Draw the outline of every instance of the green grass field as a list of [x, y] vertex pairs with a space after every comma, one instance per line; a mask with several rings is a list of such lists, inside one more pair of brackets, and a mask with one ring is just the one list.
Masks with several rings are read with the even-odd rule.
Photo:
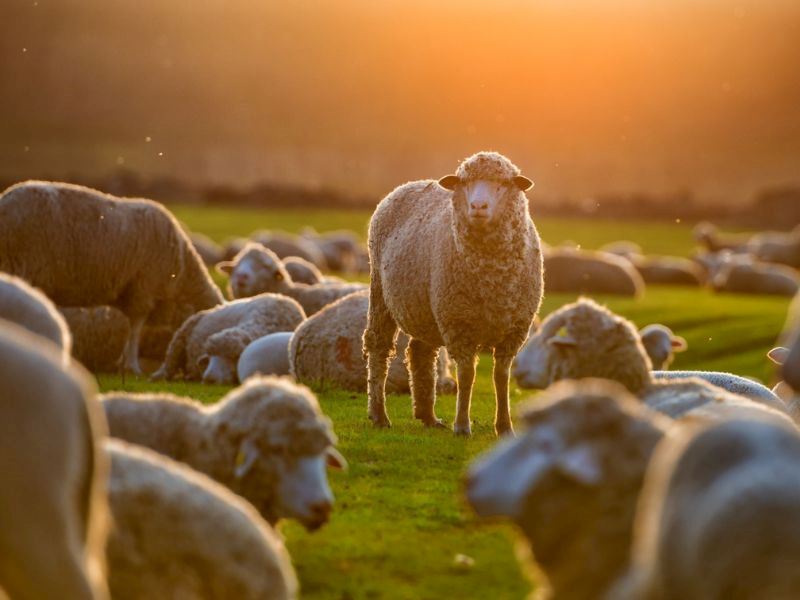
[[[493, 444], [493, 396], [489, 357], [482, 357], [473, 399], [474, 436], [466, 441], [442, 430], [427, 430], [412, 419], [409, 396], [391, 396], [387, 405], [394, 426], [389, 430], [374, 430], [366, 419], [366, 395], [318, 389], [321, 406], [334, 422], [341, 450], [350, 462], [349, 472], [330, 474], [338, 504], [330, 524], [315, 534], [308, 534], [292, 522], [282, 528], [300, 579], [303, 598], [347, 600], [365, 598], [431, 599], [436, 598], [522, 598], [531, 590], [531, 583], [523, 577], [515, 557], [516, 535], [510, 525], [477, 523], [460, 497], [460, 478], [468, 461]], [[673, 368], [727, 370], [768, 381], [774, 376], [765, 356], [782, 327], [788, 303], [784, 298], [733, 296], [716, 296], [704, 290], [651, 286], [641, 300], [597, 298], [641, 326], [659, 320], [688, 339], [689, 350], [677, 358]], [[308, 224], [322, 231], [346, 227], [365, 233], [368, 214], [362, 212], [229, 210], [219, 208], [171, 207], [190, 227], [219, 240], [263, 227], [296, 231]], [[638, 242], [649, 252], [688, 255], [692, 248], [690, 225], [544, 219], [536, 221], [543, 238], [553, 244], [570, 238], [588, 248], [622, 238]], [[184, 383], [156, 384], [128, 379], [124, 387], [118, 376], [100, 375], [101, 389], [168, 390], [213, 404], [228, 388]], [[452, 422], [455, 402], [454, 396], [442, 396], [438, 402], [439, 415]], [[543, 315], [574, 299], [566, 295], [546, 295]], [[455, 565], [454, 557], [463, 553], [476, 561], [471, 569]], [[531, 395], [513, 388], [512, 397], [516, 404]]]

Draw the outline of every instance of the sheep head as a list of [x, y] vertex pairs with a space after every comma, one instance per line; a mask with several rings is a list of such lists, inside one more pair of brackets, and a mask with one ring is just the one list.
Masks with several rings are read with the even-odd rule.
[[279, 293], [293, 282], [282, 262], [275, 253], [258, 243], [250, 242], [236, 255], [232, 261], [222, 261], [215, 266], [218, 272], [229, 275], [229, 292], [233, 298], [249, 297], [263, 293]]

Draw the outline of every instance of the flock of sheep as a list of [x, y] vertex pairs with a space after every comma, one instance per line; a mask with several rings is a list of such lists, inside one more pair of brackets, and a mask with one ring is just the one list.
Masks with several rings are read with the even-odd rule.
[[[491, 351], [496, 402], [495, 432], [504, 439], [468, 468], [465, 496], [480, 517], [507, 517], [520, 526], [548, 593], [554, 598], [668, 599], [800, 597], [800, 450], [800, 405], [793, 390], [800, 390], [800, 299], [793, 306], [783, 347], [769, 353], [781, 366], [784, 379], [774, 390], [730, 373], [667, 370], [674, 353], [687, 342], [659, 323], [641, 329], [586, 297], [562, 307], [540, 322], [537, 317], [544, 291], [640, 295], [646, 283], [701, 285], [738, 292], [797, 294], [800, 263], [800, 228], [790, 234], [764, 233], [747, 240], [722, 240], [708, 224], [697, 227], [697, 239], [708, 248], [694, 260], [645, 256], [631, 243], [618, 243], [596, 252], [544, 246], [530, 217], [526, 191], [533, 185], [506, 156], [483, 151], [462, 161], [454, 175], [400, 185], [379, 204], [370, 222], [368, 252], [347, 232], [293, 236], [262, 231], [222, 248], [185, 230], [163, 206], [146, 200], [119, 199], [75, 185], [31, 181], [13, 186], [0, 195], [0, 383], [4, 398], [0, 420], [0, 590], [13, 598], [294, 598], [299, 593], [292, 562], [275, 527], [282, 519], [295, 519], [312, 531], [328, 522], [334, 502], [325, 469], [347, 467], [329, 421], [306, 383], [367, 393], [367, 414], [376, 427], [389, 427], [384, 394], [411, 391], [414, 417], [428, 427], [447, 428], [435, 411], [437, 395], [456, 393], [455, 434], [471, 435], [470, 406], [478, 353]], [[213, 407], [170, 394], [98, 393], [88, 370], [120, 369], [141, 377], [151, 360], [159, 361], [150, 377], [238, 385]], [[508, 393], [512, 375], [520, 387], [546, 390], [522, 408], [514, 435]], [[346, 274], [369, 271], [369, 286], [321, 274], [331, 270]], [[228, 277], [227, 301], [208, 273], [210, 265]]]

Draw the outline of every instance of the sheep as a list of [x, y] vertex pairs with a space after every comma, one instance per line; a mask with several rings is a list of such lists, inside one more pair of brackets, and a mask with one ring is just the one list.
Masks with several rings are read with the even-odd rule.
[[254, 374], [269, 375], [290, 375], [288, 348], [293, 332], [279, 332], [264, 336], [250, 343], [244, 350], [240, 356], [237, 365], [237, 374], [240, 382], [244, 382], [248, 378]]
[[529, 214], [526, 191], [533, 185], [510, 160], [497, 152], [480, 152], [462, 161], [455, 174], [440, 179], [409, 182], [395, 189], [380, 202], [370, 221], [368, 240], [371, 272], [369, 310], [363, 345], [368, 363], [368, 416], [377, 427], [391, 426], [385, 407], [385, 381], [398, 327], [410, 337], [408, 356], [414, 416], [428, 426], [444, 426], [435, 413], [435, 365], [437, 348], [445, 346], [457, 365], [457, 412], [453, 429], [456, 434], [471, 435], [470, 406], [478, 349], [493, 350], [496, 403], [495, 430], [498, 434], [512, 432], [508, 395], [509, 369], [514, 356], [521, 347], [541, 303], [543, 280], [539, 237]]
[[349, 273], [357, 272], [359, 257], [362, 253], [362, 248], [356, 235], [351, 231], [344, 230], [328, 232], [320, 234], [310, 227], [306, 227], [301, 233], [303, 238], [310, 241], [316, 245], [324, 256], [329, 269], [336, 272]]
[[576, 302], [562, 307], [548, 316], [536, 334], [532, 336], [516, 360], [514, 374], [521, 388], [544, 388], [555, 381], [568, 378], [601, 377], [620, 382], [633, 393], [645, 399], [660, 386], [671, 386], [688, 377], [696, 377], [776, 410], [786, 412], [787, 406], [766, 387], [748, 379], [727, 373], [700, 371], [652, 371], [652, 364], [642, 344], [641, 338], [632, 323], [588, 299], [582, 298]]
[[72, 348], [72, 338], [66, 321], [53, 304], [42, 292], [34, 288], [18, 277], [0, 273], [0, 318], [15, 323], [40, 336], [51, 341], [62, 350], [64, 365], [68, 364]]
[[108, 545], [109, 587], [114, 599], [163, 598], [212, 598], [288, 600], [297, 596], [297, 580], [288, 555], [280, 538], [261, 518], [251, 505], [209, 478], [179, 463], [145, 448], [111, 439], [104, 446], [111, 463], [109, 499], [114, 521]]
[[87, 308], [59, 308], [71, 332], [73, 340], [73, 356], [85, 367], [94, 372], [110, 372], [118, 368], [119, 362], [130, 334], [130, 324], [126, 316], [119, 310], [109, 306]]
[[329, 419], [323, 415], [315, 396], [306, 388], [276, 377], [252, 377], [213, 406], [204, 406], [194, 400], [166, 394], [140, 394], [110, 393], [101, 397], [111, 436], [144, 446], [184, 463], [216, 480], [252, 503], [269, 523], [275, 525], [281, 518], [295, 518], [311, 531], [327, 523], [334, 500], [325, 475], [325, 465], [346, 468], [346, 461], [334, 447], [336, 441]]
[[190, 241], [203, 262], [207, 266], [212, 266], [223, 259], [223, 248], [209, 237], [201, 233], [187, 231]]
[[162, 365], [151, 377], [155, 380], [162, 379], [173, 380], [182, 372], [186, 380], [201, 380], [205, 383], [234, 383], [236, 378], [236, 365], [240, 355], [250, 342], [268, 334], [281, 331], [293, 331], [306, 317], [300, 305], [290, 298], [275, 294], [260, 294], [253, 297], [232, 301], [218, 307], [199, 312], [187, 319], [174, 335]]
[[241, 298], [267, 292], [277, 293], [293, 298], [301, 304], [307, 316], [311, 316], [330, 303], [355, 291], [366, 289], [364, 284], [320, 284], [311, 286], [295, 283], [289, 275], [282, 262], [274, 252], [256, 243], [250, 243], [243, 248], [233, 261], [223, 261], [216, 266], [219, 272], [229, 275], [229, 292], [233, 298]]
[[687, 349], [687, 345], [686, 341], [683, 337], [675, 335], [669, 327], [661, 324], [650, 324], [640, 330], [639, 333], [643, 346], [654, 368], [658, 370], [666, 370], [674, 358], [674, 352], [682, 352]]
[[294, 256], [289, 256], [282, 261], [293, 282], [309, 285], [312, 285], [324, 282], [325, 278], [316, 266], [312, 263], [302, 258]]
[[724, 262], [711, 279], [711, 286], [717, 292], [726, 292], [756, 294], [765, 294], [789, 296], [795, 296], [800, 288], [800, 277], [794, 269], [783, 265], [763, 263], [742, 257], [738, 257]]
[[279, 258], [283, 259], [293, 255], [304, 259], [314, 264], [317, 268], [322, 270], [329, 268], [324, 255], [314, 243], [295, 235], [281, 232], [276, 232], [265, 230], [260, 230], [250, 234], [250, 240], [262, 245], [276, 254]]
[[645, 284], [662, 284], [700, 286], [705, 280], [705, 273], [703, 268], [694, 261], [685, 258], [669, 256], [645, 256], [640, 246], [632, 242], [620, 241], [601, 246], [600, 251], [617, 255], [630, 261], [641, 276]]
[[748, 250], [756, 260], [764, 262], [781, 264], [800, 269], [800, 225], [789, 233], [779, 232], [766, 232], [754, 235], [748, 242]]
[[240, 252], [242, 248], [250, 242], [249, 238], [239, 237], [225, 239], [222, 244], [222, 261], [227, 261], [231, 260]]
[[800, 438], [796, 429], [773, 422], [749, 419], [715, 423], [704, 427], [684, 428], [666, 437], [656, 450], [647, 473], [635, 520], [631, 573], [611, 597], [616, 598], [695, 600], [711, 598], [794, 598], [800, 596], [800, 574], [796, 567], [800, 559], [800, 521], [795, 513], [800, 500]]
[[125, 351], [125, 367], [138, 375], [143, 374], [139, 362], [139, 340], [144, 323], [158, 305], [177, 303], [191, 305], [195, 311], [209, 308], [222, 303], [222, 297], [183, 230], [172, 215], [160, 204], [147, 200], [120, 199], [85, 187], [70, 184], [29, 181], [9, 187], [0, 198], [0, 270], [19, 276], [40, 289], [59, 306], [86, 306], [109, 305], [119, 308], [130, 320], [131, 328]]
[[720, 238], [718, 230], [716, 226], [707, 222], [701, 222], [696, 225], [693, 231], [693, 235], [696, 242], [707, 249], [708, 251], [713, 253], [726, 250], [736, 253], [748, 253], [748, 238], [744, 236], [729, 236], [726, 238]]
[[587, 293], [610, 294], [638, 297], [644, 293], [644, 280], [628, 260], [610, 253], [595, 251], [587, 251], [562, 247], [548, 250], [544, 256], [545, 285], [548, 292], [555, 293]]
[[[367, 365], [361, 349], [361, 340], [366, 326], [369, 301], [367, 290], [351, 294], [326, 307], [299, 326], [288, 344], [289, 366], [291, 374], [300, 382], [311, 385], [327, 385], [346, 390], [365, 392], [367, 388]], [[410, 389], [408, 370], [403, 360], [408, 351], [408, 337], [400, 332], [397, 342], [397, 355], [390, 361], [385, 388], [391, 393], [408, 393]], [[446, 350], [442, 350], [437, 359], [436, 376], [436, 388], [439, 393], [454, 393], [456, 385], [450, 373], [450, 365]], [[284, 347], [284, 356], [288, 353]]]
[[524, 408], [521, 415], [526, 427], [518, 436], [502, 442], [472, 464], [467, 475], [466, 494], [470, 504], [480, 517], [509, 516], [527, 537], [533, 557], [545, 578], [549, 592], [544, 597], [594, 600], [601, 597], [627, 569], [637, 497], [643, 483], [649, 459], [657, 444], [672, 425], [669, 419], [648, 409], [619, 384], [601, 380], [558, 382]]
[[101, 411], [94, 397], [95, 390], [89, 375], [77, 365], [64, 366], [62, 350], [45, 339], [13, 323], [0, 320], [0, 472], [3, 478], [0, 495], [0, 596], [14, 598], [53, 598], [98, 599], [107, 597], [105, 577], [105, 548], [108, 520], [108, 507], [105, 495], [108, 465], [97, 443], [106, 432]]
[[632, 255], [643, 255], [643, 248], [637, 243], [626, 240], [620, 240], [618, 241], [612, 242], [605, 244], [598, 249], [599, 251], [614, 254], [626, 258]]

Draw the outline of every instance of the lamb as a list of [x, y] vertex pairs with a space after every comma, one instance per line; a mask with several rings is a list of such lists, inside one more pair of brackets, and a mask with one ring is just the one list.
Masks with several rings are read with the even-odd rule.
[[795, 598], [800, 595], [800, 575], [796, 567], [800, 558], [800, 523], [796, 511], [800, 498], [800, 438], [796, 429], [773, 422], [748, 419], [723, 422], [704, 427], [682, 429], [667, 437], [656, 450], [646, 477], [635, 522], [631, 575], [612, 597], [694, 600], [713, 598]]
[[797, 294], [800, 289], [800, 277], [794, 269], [783, 265], [771, 264], [759, 262], [743, 257], [737, 257], [724, 262], [711, 280], [711, 286], [717, 292], [725, 292], [793, 296]]
[[229, 291], [232, 297], [241, 298], [267, 292], [277, 293], [293, 298], [299, 302], [307, 316], [311, 316], [332, 302], [355, 291], [366, 289], [364, 284], [321, 284], [310, 286], [296, 283], [292, 280], [283, 264], [274, 252], [258, 244], [252, 243], [243, 248], [233, 261], [220, 262], [216, 267], [219, 271], [230, 276]]
[[236, 378], [236, 366], [240, 355], [250, 342], [268, 334], [281, 331], [292, 331], [306, 318], [303, 310], [298, 303], [290, 298], [275, 294], [259, 294], [259, 295], [230, 302], [218, 307], [199, 312], [187, 319], [174, 335], [161, 368], [153, 374], [152, 379], [175, 379], [181, 372], [187, 380], [201, 380], [205, 383], [234, 383]]
[[0, 198], [0, 269], [21, 277], [40, 289], [59, 306], [87, 306], [110, 305], [120, 309], [130, 319], [131, 327], [125, 350], [125, 367], [137, 374], [143, 373], [139, 364], [139, 342], [142, 328], [149, 315], [161, 304], [184, 304], [192, 306], [195, 311], [209, 308], [222, 303], [221, 293], [214, 284], [187, 236], [175, 219], [164, 207], [152, 201], [121, 199], [87, 188], [70, 184], [29, 181], [9, 187]]
[[292, 235], [287, 233], [264, 230], [260, 230], [252, 233], [250, 237], [251, 240], [262, 245], [273, 252], [281, 259], [291, 256], [296, 256], [304, 259], [312, 263], [319, 269], [327, 269], [328, 267], [325, 257], [315, 244], [298, 236]]
[[498, 434], [512, 431], [508, 394], [509, 370], [514, 356], [522, 345], [541, 302], [543, 282], [539, 236], [530, 217], [525, 192], [533, 185], [510, 160], [497, 152], [480, 152], [462, 161], [454, 175], [403, 184], [384, 198], [373, 213], [368, 231], [371, 274], [368, 322], [364, 337], [364, 349], [368, 363], [369, 418], [377, 427], [391, 426], [385, 407], [385, 384], [389, 359], [393, 351], [398, 327], [410, 336], [408, 355], [414, 415], [427, 426], [443, 426], [435, 413], [435, 373], [436, 349], [445, 346], [457, 365], [457, 412], [454, 425], [455, 434], [471, 435], [470, 406], [478, 349], [493, 350], [496, 403], [495, 429]]
[[32, 287], [20, 278], [0, 273], [0, 318], [17, 324], [38, 335], [50, 341], [62, 350], [64, 365], [68, 364], [72, 347], [72, 340], [69, 329], [63, 317], [50, 300], [40, 291]]
[[514, 374], [520, 387], [543, 388], [558, 380], [588, 377], [601, 377], [620, 382], [629, 390], [647, 401], [648, 394], [655, 392], [661, 386], [671, 386], [688, 377], [698, 378], [779, 411], [786, 412], [787, 406], [766, 387], [748, 379], [727, 373], [700, 371], [651, 371], [652, 364], [644, 349], [641, 339], [633, 324], [591, 300], [584, 298], [562, 307], [548, 316], [536, 334], [532, 336], [516, 360]]
[[658, 370], [666, 370], [673, 360], [675, 352], [682, 352], [687, 349], [687, 345], [686, 341], [683, 337], [675, 335], [669, 327], [659, 324], [651, 324], [639, 330], [639, 335], [643, 346], [654, 368]]
[[629, 261], [613, 254], [596, 251], [587, 251], [563, 247], [551, 249], [544, 254], [544, 269], [546, 276], [546, 290], [551, 293], [584, 293], [613, 294], [636, 297], [642, 296], [644, 289], [644, 280]]
[[283, 518], [295, 518], [310, 530], [316, 530], [328, 521], [333, 504], [333, 497], [325, 473], [325, 465], [343, 469], [347, 463], [334, 447], [336, 440], [329, 421], [320, 410], [316, 397], [306, 388], [276, 377], [252, 377], [213, 406], [204, 406], [195, 400], [164, 394], [139, 394], [111, 393], [101, 397], [111, 436], [144, 446], [184, 463], [221, 483], [253, 504], [272, 526]]
[[292, 332], [279, 332], [264, 336], [250, 343], [241, 354], [237, 366], [237, 374], [240, 382], [244, 382], [248, 378], [256, 374], [265, 375], [290, 375], [288, 351], [290, 340], [293, 334]]
[[[365, 392], [367, 388], [367, 365], [361, 349], [361, 339], [366, 328], [369, 299], [367, 290], [351, 294], [326, 307], [300, 325], [283, 351], [285, 357], [288, 353], [290, 371], [297, 381], [310, 385], [325, 385], [352, 391]], [[403, 359], [408, 353], [408, 337], [401, 332], [397, 340], [397, 354], [391, 361], [387, 374], [386, 389], [389, 393], [406, 393], [410, 392], [409, 373]], [[437, 358], [435, 378], [436, 389], [440, 393], [454, 393], [456, 385], [450, 373], [450, 363], [446, 350], [442, 350]]]
[[108, 440], [104, 447], [111, 463], [109, 497], [114, 523], [108, 543], [109, 585], [114, 599], [163, 598], [212, 598], [288, 600], [297, 596], [297, 580], [281, 538], [261, 518], [252, 506], [211, 479], [167, 457], [120, 440]]
[[0, 321], [0, 412], [0, 471], [3, 477], [0, 499], [0, 596], [14, 598], [56, 598], [97, 599], [107, 597], [104, 556], [108, 521], [108, 508], [106, 499], [107, 461], [98, 447], [98, 439], [106, 433], [102, 415], [94, 398], [94, 387], [88, 374], [77, 366], [65, 367], [61, 350], [47, 340], [13, 323]]
[[316, 266], [312, 263], [299, 257], [291, 256], [286, 258], [282, 261], [293, 282], [309, 285], [312, 285], [325, 282], [325, 278]]

